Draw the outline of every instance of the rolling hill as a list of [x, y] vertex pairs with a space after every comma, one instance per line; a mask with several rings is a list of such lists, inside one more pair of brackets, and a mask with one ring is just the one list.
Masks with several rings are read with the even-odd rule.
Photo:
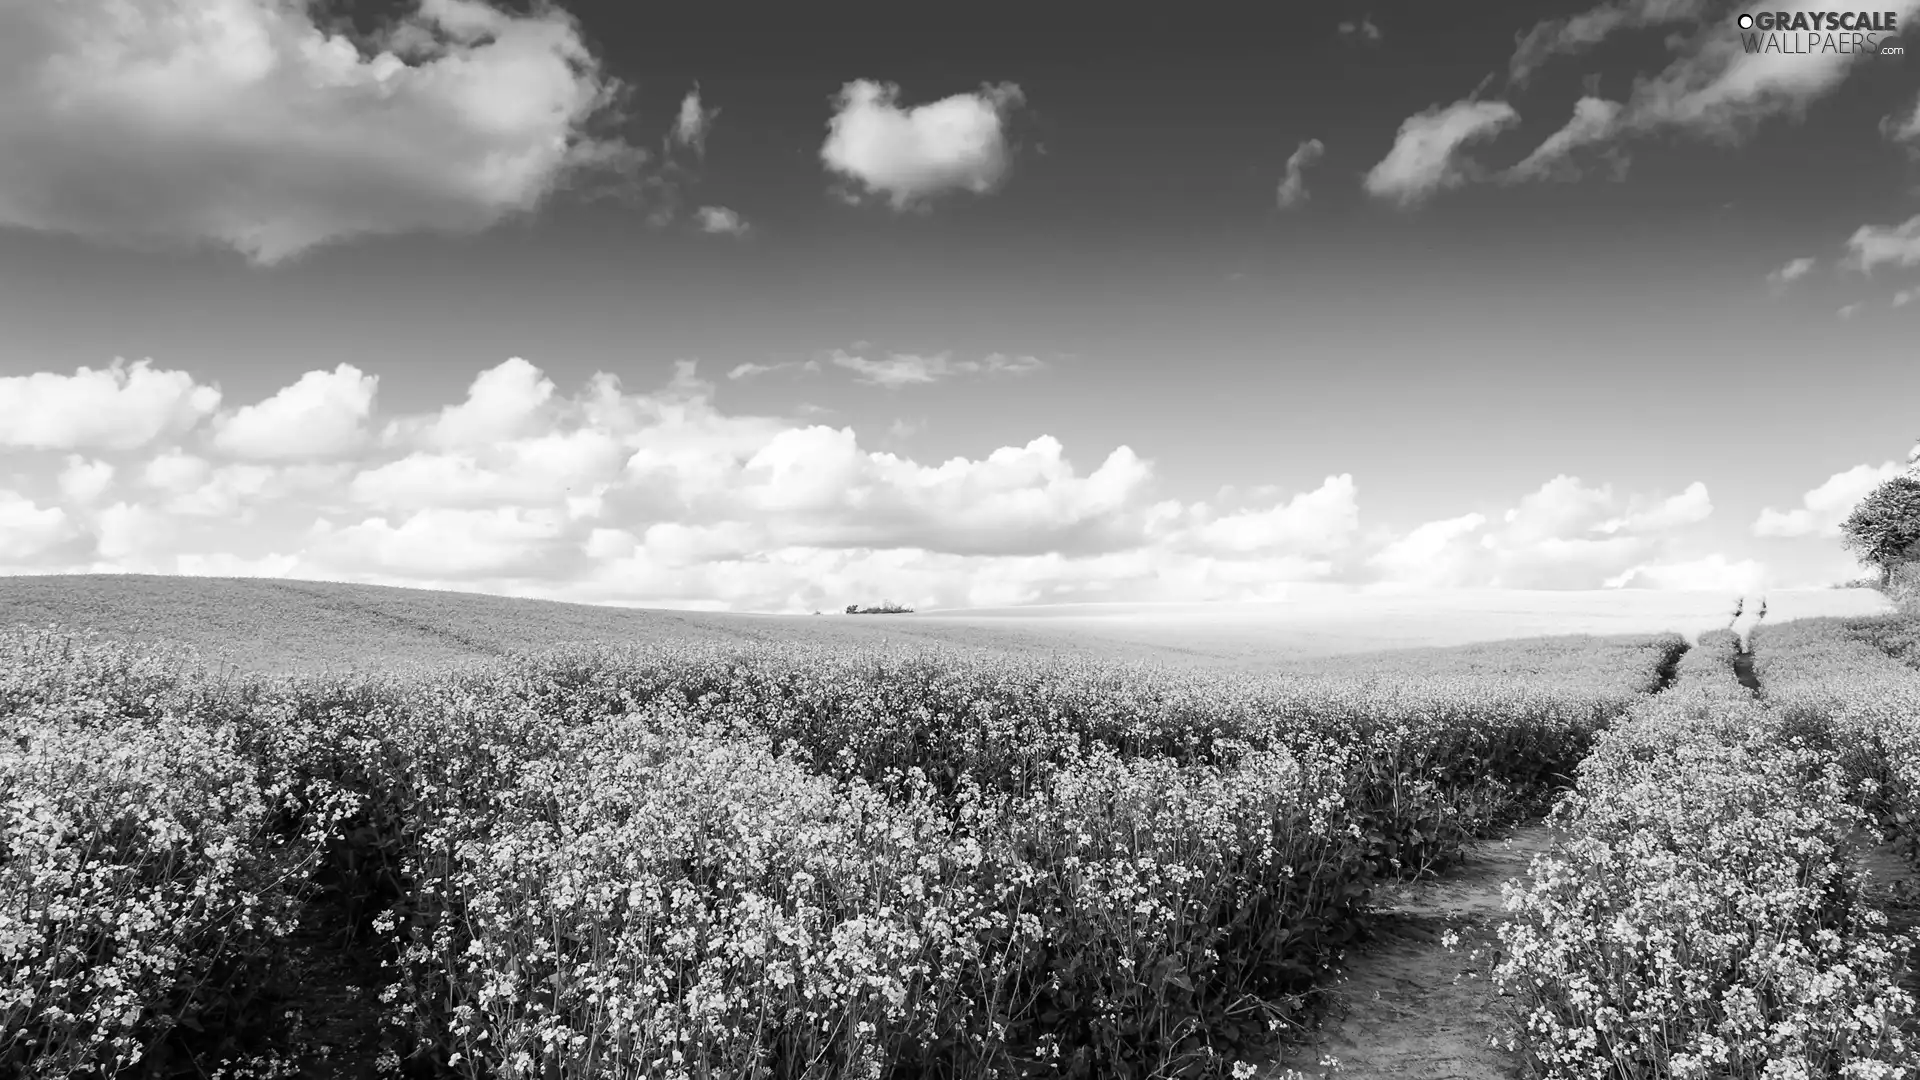
[[[1027, 652], [1054, 652], [1244, 669], [1272, 667], [1328, 655], [1561, 634], [1618, 634], [1674, 630], [1689, 634], [1726, 624], [1733, 598], [1709, 593], [1555, 593], [1488, 590], [1428, 596], [1385, 596], [1305, 590], [1294, 600], [1248, 604], [1097, 605], [939, 611], [887, 616], [728, 614], [574, 604], [473, 593], [278, 579], [115, 575], [0, 576], [0, 625], [96, 631], [120, 639], [182, 643], [213, 659], [258, 671], [376, 668], [441, 663], [572, 643], [763, 642], [793, 640], [848, 645], [931, 644]], [[1768, 595], [1774, 618], [1883, 611], [1887, 601], [1865, 590], [1809, 590]]]

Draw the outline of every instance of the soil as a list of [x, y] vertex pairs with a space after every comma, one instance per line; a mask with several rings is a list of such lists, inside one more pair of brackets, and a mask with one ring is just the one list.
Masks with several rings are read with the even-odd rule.
[[[1548, 849], [1553, 834], [1538, 824], [1519, 827], [1504, 839], [1479, 843], [1450, 870], [1431, 880], [1383, 887], [1376, 893], [1383, 920], [1377, 939], [1350, 954], [1347, 975], [1333, 987], [1334, 1006], [1314, 1042], [1278, 1062], [1267, 1074], [1268, 1080], [1281, 1080], [1290, 1069], [1311, 1077], [1329, 1076], [1349, 1080], [1395, 1077], [1425, 1080], [1514, 1080], [1523, 1074], [1518, 1056], [1495, 1046], [1494, 1039], [1508, 1024], [1508, 1009], [1489, 981], [1499, 946], [1495, 928], [1506, 918], [1501, 884], [1526, 873], [1532, 857]], [[1441, 943], [1448, 930], [1458, 935], [1459, 943], [1451, 949]]]
[[[1894, 844], [1889, 843], [1867, 851], [1862, 860], [1862, 868], [1867, 871], [1865, 890], [1867, 899], [1887, 915], [1889, 932], [1912, 934], [1920, 931], [1920, 866], [1902, 856]], [[1920, 996], [1920, 954], [1910, 958], [1908, 970], [1902, 984], [1911, 993]], [[1920, 1016], [1915, 1016], [1904, 1026], [1909, 1034], [1920, 1035]]]
[[379, 1018], [383, 1008], [377, 996], [381, 975], [370, 951], [343, 944], [334, 928], [345, 920], [339, 912], [322, 903], [312, 906], [289, 944], [293, 960], [282, 1007], [294, 1016], [293, 1043], [303, 1076], [312, 1080], [373, 1080], [381, 1044]]
[[[1404, 1078], [1424, 1080], [1521, 1080], [1527, 1075], [1518, 1056], [1493, 1044], [1509, 1023], [1510, 1012], [1488, 978], [1500, 949], [1495, 929], [1506, 916], [1501, 884], [1526, 873], [1532, 856], [1548, 849], [1554, 835], [1536, 823], [1516, 829], [1507, 839], [1480, 843], [1455, 868], [1431, 880], [1385, 887], [1378, 892], [1383, 925], [1376, 940], [1350, 954], [1348, 972], [1333, 988], [1334, 1007], [1312, 1043], [1275, 1063], [1264, 1080], [1284, 1080], [1289, 1072], [1345, 1080]], [[1920, 929], [1920, 871], [1888, 845], [1865, 852], [1862, 867], [1869, 871], [1867, 895], [1888, 915], [1891, 930]], [[1920, 993], [1920, 969], [1909, 973], [1908, 987]], [[1450, 930], [1460, 937], [1451, 950], [1440, 939]]]

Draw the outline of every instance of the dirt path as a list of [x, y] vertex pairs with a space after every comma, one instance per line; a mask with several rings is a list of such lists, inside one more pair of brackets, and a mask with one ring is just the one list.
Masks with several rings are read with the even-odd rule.
[[1739, 683], [1757, 697], [1762, 690], [1756, 674], [1754, 655], [1749, 651], [1742, 650], [1736, 653], [1733, 663], [1733, 671]]
[[[1377, 896], [1385, 924], [1378, 939], [1349, 956], [1349, 971], [1333, 988], [1334, 1008], [1314, 1043], [1277, 1063], [1266, 1076], [1278, 1080], [1291, 1069], [1308, 1076], [1360, 1080], [1391, 1077], [1424, 1080], [1511, 1080], [1522, 1075], [1516, 1057], [1489, 1044], [1493, 1034], [1504, 1022], [1504, 1008], [1488, 979], [1498, 945], [1495, 928], [1505, 917], [1501, 883], [1525, 873], [1533, 855], [1547, 849], [1552, 835], [1539, 824], [1516, 829], [1508, 839], [1479, 843], [1462, 862], [1434, 881], [1384, 887]], [[1440, 939], [1449, 930], [1460, 936], [1459, 947], [1448, 950]]]
[[[1894, 844], [1887, 843], [1866, 851], [1861, 861], [1862, 868], [1868, 872], [1865, 891], [1868, 899], [1888, 917], [1888, 930], [1897, 933], [1920, 934], [1920, 866], [1901, 855]], [[1903, 985], [1910, 992], [1920, 997], [1920, 951], [1912, 957]], [[1920, 1035], [1920, 1017], [1913, 1017], [1905, 1027], [1910, 1035]]]

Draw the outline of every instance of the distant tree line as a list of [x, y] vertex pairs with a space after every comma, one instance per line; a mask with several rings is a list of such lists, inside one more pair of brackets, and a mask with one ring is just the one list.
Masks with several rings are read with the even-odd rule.
[[851, 615], [896, 614], [911, 613], [914, 609], [897, 604], [889, 600], [879, 605], [867, 606], [862, 606], [858, 604], [850, 604], [845, 609], [845, 613]]

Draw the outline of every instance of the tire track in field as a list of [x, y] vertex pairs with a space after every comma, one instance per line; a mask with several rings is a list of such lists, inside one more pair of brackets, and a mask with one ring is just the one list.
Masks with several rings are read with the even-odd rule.
[[[1451, 870], [1430, 881], [1384, 884], [1375, 890], [1379, 926], [1374, 939], [1351, 952], [1346, 974], [1330, 987], [1331, 1006], [1327, 1019], [1307, 1044], [1281, 1058], [1265, 1075], [1273, 1080], [1295, 1073], [1352, 1080], [1399, 1078], [1426, 1080], [1515, 1080], [1523, 1075], [1519, 1057], [1491, 1043], [1507, 1024], [1505, 1006], [1489, 979], [1499, 948], [1496, 928], [1506, 919], [1502, 884], [1526, 873], [1533, 856], [1547, 850], [1555, 837], [1545, 825], [1530, 822], [1499, 839], [1476, 842]], [[1452, 949], [1442, 943], [1449, 932], [1460, 939]]]
[[[1562, 837], [1537, 820], [1510, 830], [1504, 837], [1472, 843], [1459, 862], [1436, 878], [1411, 883], [1391, 882], [1376, 887], [1376, 912], [1381, 921], [1374, 939], [1352, 951], [1346, 973], [1329, 989], [1333, 1005], [1319, 1031], [1304, 1045], [1285, 1054], [1263, 1073], [1264, 1080], [1287, 1080], [1290, 1076], [1327, 1077], [1343, 1080], [1521, 1080], [1527, 1075], [1519, 1055], [1502, 1048], [1511, 1025], [1511, 1012], [1490, 978], [1501, 949], [1496, 929], [1507, 920], [1503, 884], [1527, 878], [1533, 856], [1547, 852]], [[1655, 696], [1677, 683], [1679, 662], [1689, 647], [1682, 645], [1657, 666]], [[1450, 933], [1459, 939], [1450, 949], [1442, 938]]]

